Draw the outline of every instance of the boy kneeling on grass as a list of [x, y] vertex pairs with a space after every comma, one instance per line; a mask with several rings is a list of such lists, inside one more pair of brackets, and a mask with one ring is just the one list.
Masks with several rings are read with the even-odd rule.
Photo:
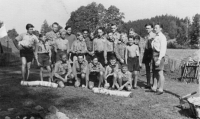
[[[78, 54], [77, 57], [78, 55], [78, 60], [75, 60], [73, 63], [73, 73], [75, 77], [75, 82], [76, 80], [75, 84], [75, 87], [79, 87], [80, 85], [84, 88], [88, 88], [89, 73], [88, 68], [88, 63], [84, 58], [84, 54]], [[85, 86], [84, 84], [85, 81]]]
[[74, 77], [73, 73], [72, 75], [72, 70], [69, 60], [66, 59], [68, 59], [67, 54], [63, 53], [64, 54], [60, 54], [60, 60], [56, 62], [55, 67], [53, 72], [54, 72], [55, 81], [58, 83], [59, 87], [63, 87], [61, 88], [65, 87], [64, 83], [66, 83], [68, 81], [73, 79]]
[[120, 91], [124, 89], [124, 87], [127, 91], [131, 91], [132, 87], [132, 73], [128, 71], [128, 67], [125, 63], [124, 65], [123, 63], [121, 71], [118, 73], [118, 82], [119, 86], [118, 90], [120, 90]]
[[107, 66], [106, 67], [105, 74], [104, 79], [105, 77], [105, 83], [104, 88], [109, 88], [112, 83], [112, 87], [110, 88], [114, 89], [116, 85], [117, 88], [119, 88], [117, 82], [117, 78], [118, 70], [119, 68], [117, 67], [119, 67], [116, 61], [116, 58], [113, 56], [112, 55], [109, 61], [109, 65]]
[[40, 68], [40, 78], [42, 82], [43, 80], [43, 72], [44, 68], [46, 68], [49, 74], [49, 81], [50, 83], [52, 79], [51, 66], [50, 68], [51, 62], [51, 50], [50, 45], [48, 41], [44, 35], [40, 34], [39, 37], [39, 41], [36, 46], [35, 55], [37, 63]]
[[97, 80], [98, 82], [98, 88], [100, 88], [100, 87], [103, 82], [104, 68], [100, 62], [98, 62], [98, 58], [97, 56], [93, 56], [92, 62], [90, 63], [89, 64], [89, 87], [91, 90], [94, 86], [95, 81]]

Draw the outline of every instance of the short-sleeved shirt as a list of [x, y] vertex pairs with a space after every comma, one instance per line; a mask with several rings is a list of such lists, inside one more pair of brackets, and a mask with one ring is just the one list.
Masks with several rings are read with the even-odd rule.
[[19, 43], [19, 45], [21, 45], [25, 47], [29, 47], [27, 48], [35, 46], [39, 41], [37, 37], [33, 34], [31, 35], [27, 33], [22, 33], [24, 34], [20, 34], [20, 35], [16, 37], [16, 39]]
[[45, 41], [39, 41], [37, 45], [38, 49], [37, 47], [37, 53], [47, 53], [51, 52], [51, 50], [50, 45], [48, 41], [44, 42]]
[[121, 71], [120, 70], [118, 74], [119, 78], [122, 78], [126, 80], [130, 80], [132, 77], [132, 73], [128, 71], [127, 71], [124, 73]]
[[102, 38], [95, 38], [93, 42], [93, 45], [94, 51], [98, 51], [99, 52], [107, 50], [106, 49], [106, 40], [108, 40], [104, 37], [100, 37]]
[[88, 69], [88, 62], [85, 60], [84, 59], [82, 63], [77, 62], [79, 61], [77, 60], [76, 60], [73, 65], [73, 67], [76, 71], [77, 74], [84, 73], [86, 73]]
[[87, 49], [87, 47], [85, 41], [75, 40], [77, 41], [74, 41], [71, 47], [71, 51], [73, 52], [77, 52], [86, 53]]
[[119, 43], [116, 45], [115, 52], [116, 56], [118, 60], [124, 59], [123, 60], [125, 59], [126, 45], [125, 43]]
[[61, 75], [69, 73], [73, 72], [72, 71], [72, 69], [70, 64], [68, 60], [66, 63], [64, 63], [61, 61], [57, 61], [55, 65], [55, 69], [53, 70], [57, 69], [56, 73], [57, 73]]
[[50, 41], [50, 45], [52, 49], [55, 45], [55, 40], [59, 38], [59, 32], [55, 33], [54, 31], [49, 31], [51, 32], [46, 33], [46, 38]]
[[67, 50], [68, 52], [70, 48], [69, 47], [69, 43], [67, 39], [65, 39], [59, 38], [55, 40], [55, 44], [57, 48], [58, 49], [63, 50]]
[[113, 73], [117, 73], [119, 68], [117, 67], [119, 67], [118, 64], [114, 64], [116, 65], [110, 65], [106, 66], [106, 73], [109, 74]]
[[94, 71], [97, 72], [104, 71], [104, 69], [101, 63], [99, 61], [96, 65], [91, 62], [90, 64], [89, 62], [89, 70], [90, 72]]
[[130, 57], [134, 57], [139, 56], [140, 52], [139, 54], [139, 49], [138, 45], [137, 45], [134, 44], [130, 46], [129, 44], [126, 48], [127, 56]]
[[87, 50], [91, 52], [92, 50], [93, 52], [93, 40], [91, 40], [88, 36], [86, 39], [85, 37], [85, 41], [87, 48]]
[[66, 34], [66, 38], [69, 42], [69, 46], [71, 50], [72, 43], [77, 40], [76, 36], [73, 34], [69, 34], [71, 35]]

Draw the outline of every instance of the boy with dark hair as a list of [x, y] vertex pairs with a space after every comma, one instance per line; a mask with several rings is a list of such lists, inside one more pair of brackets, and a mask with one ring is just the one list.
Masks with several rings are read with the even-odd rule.
[[62, 53], [58, 56], [60, 56], [60, 60], [56, 62], [53, 73], [54, 73], [55, 81], [58, 83], [59, 87], [63, 87], [61, 88], [65, 87], [64, 82], [65, 84], [68, 80], [72, 80], [74, 77], [74, 75], [72, 73], [72, 69], [69, 61], [68, 60], [67, 54], [63, 53]]
[[107, 44], [107, 49], [106, 47], [107, 51], [107, 60], [109, 61], [112, 56], [115, 56], [115, 52], [113, 51], [115, 51], [115, 47], [117, 43], [116, 41], [115, 43], [115, 40], [113, 36], [113, 33], [111, 32], [108, 33]]
[[91, 90], [94, 86], [95, 79], [99, 80], [98, 81], [98, 86], [100, 89], [101, 84], [103, 83], [103, 79], [104, 69], [100, 62], [98, 62], [98, 57], [95, 56], [94, 55], [92, 60], [89, 64], [89, 87]]
[[43, 72], [44, 68], [46, 68], [49, 74], [49, 81], [50, 83], [52, 79], [51, 66], [50, 68], [51, 58], [51, 50], [50, 45], [48, 41], [44, 35], [40, 34], [39, 37], [39, 41], [36, 47], [35, 57], [38, 65], [40, 68], [40, 78], [42, 82], [43, 80]]
[[[88, 62], [84, 59], [84, 55], [80, 53], [80, 54], [77, 55], [78, 59], [79, 60], [75, 60], [73, 64], [73, 72], [75, 79], [76, 83], [75, 81], [75, 87], [79, 87], [80, 85], [85, 88], [88, 88], [88, 82], [89, 78], [88, 80], [89, 76], [88, 67]], [[85, 86], [84, 84], [85, 81]]]
[[114, 89], [116, 85], [117, 88], [119, 88], [117, 82], [117, 76], [119, 67], [117, 63], [116, 62], [116, 58], [113, 56], [112, 56], [109, 61], [109, 65], [107, 67], [106, 65], [104, 80], [105, 78], [105, 86], [103, 87], [107, 88], [111, 87], [109, 86], [112, 85], [111, 88]]
[[119, 40], [120, 38], [120, 34], [121, 33], [117, 32], [118, 27], [117, 29], [117, 24], [113, 22], [112, 24], [111, 22], [111, 30], [113, 34], [114, 41], [116, 44]]
[[121, 69], [119, 73], [118, 74], [118, 79], [119, 89], [117, 90], [123, 90], [124, 88], [128, 91], [130, 91], [132, 88], [132, 76], [131, 72], [128, 71], [128, 66], [125, 64], [123, 64]]
[[134, 75], [134, 84], [133, 88], [136, 89], [137, 89], [138, 71], [139, 73], [140, 67], [139, 63], [140, 64], [139, 56], [140, 57], [139, 51], [139, 47], [138, 46], [134, 44], [134, 38], [133, 36], [129, 36], [129, 38], [128, 42], [129, 42], [127, 47], [126, 48], [125, 60], [128, 66], [128, 70], [133, 73], [131, 74]]
[[13, 42], [17, 49], [20, 50], [20, 55], [22, 63], [22, 79], [23, 81], [28, 80], [30, 71], [31, 62], [33, 61], [35, 49], [36, 45], [39, 41], [37, 37], [33, 34], [33, 30], [34, 26], [31, 24], [27, 24], [26, 27], [27, 33], [25, 33], [21, 34], [14, 39]]
[[60, 55], [63, 54], [67, 54], [65, 55], [69, 56], [70, 49], [68, 40], [66, 38], [66, 30], [62, 29], [60, 31], [60, 38], [57, 38], [55, 41], [55, 50], [57, 55], [56, 59], [57, 61], [60, 60]]

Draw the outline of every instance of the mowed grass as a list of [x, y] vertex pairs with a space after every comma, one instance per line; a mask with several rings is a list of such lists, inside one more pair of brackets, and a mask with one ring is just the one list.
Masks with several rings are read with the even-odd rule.
[[[58, 89], [43, 87], [25, 87], [20, 85], [21, 76], [20, 73], [20, 67], [6, 67], [6, 68], [0, 68], [0, 112], [9, 108], [15, 108], [15, 111], [8, 114], [6, 114], [12, 117], [22, 113], [30, 113], [26, 110], [32, 110], [36, 105], [40, 105], [46, 109], [52, 105], [56, 106], [59, 110], [67, 115], [71, 119], [191, 119], [191, 114], [189, 109], [182, 110], [178, 108], [179, 102], [178, 96], [187, 94], [198, 90], [198, 84], [187, 84], [171, 80], [166, 76], [165, 91], [163, 95], [158, 96], [152, 93], [147, 92], [142, 88], [145, 84], [145, 77], [140, 77], [140, 80], [138, 84], [140, 88], [137, 90], [132, 90], [133, 96], [132, 98], [119, 97], [115, 96], [110, 96], [98, 94], [94, 94], [91, 90], [80, 88], [74, 88], [73, 86], [69, 86], [64, 88], [56, 88]], [[30, 77], [31, 77], [31, 80], [39, 80], [39, 70], [32, 70]], [[33, 105], [27, 106], [23, 103], [28, 101], [34, 102]], [[3, 118], [7, 115], [0, 115], [0, 118]]]
[[169, 55], [169, 58], [176, 59], [176, 60], [180, 60], [181, 61], [183, 59], [188, 57], [189, 56], [193, 56], [194, 54], [197, 50], [195, 49], [167, 49], [167, 53], [166, 53], [168, 57]]

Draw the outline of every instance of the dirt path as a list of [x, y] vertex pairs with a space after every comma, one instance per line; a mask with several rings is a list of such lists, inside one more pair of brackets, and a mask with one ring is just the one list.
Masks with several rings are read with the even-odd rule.
[[[47, 108], [51, 105], [55, 105], [57, 107], [68, 116], [73, 119], [73, 118], [82, 119], [187, 119], [191, 118], [188, 110], [181, 110], [175, 106], [179, 105], [179, 100], [176, 95], [184, 95], [198, 90], [197, 84], [188, 84], [182, 83], [175, 81], [166, 78], [165, 89], [165, 94], [158, 96], [152, 93], [146, 92], [142, 87], [137, 90], [133, 90], [134, 98], [126, 98], [113, 96], [109, 96], [97, 94], [92, 93], [90, 90], [79, 88], [75, 88], [71, 86], [61, 89], [60, 88], [56, 89], [41, 87], [24, 87], [20, 86], [20, 74], [19, 67], [14, 67], [10, 68], [6, 68], [1, 68], [0, 71], [0, 118], [3, 118], [7, 115], [14, 116], [18, 115], [22, 113], [29, 113], [28, 108], [30, 109], [37, 105], [41, 105], [42, 107]], [[34, 70], [31, 75], [31, 80], [39, 79], [38, 70]], [[141, 77], [139, 83], [140, 87], [144, 86], [144, 81], [145, 77]], [[6, 113], [7, 108], [13, 108], [17, 109], [13, 112]], [[24, 103], [28, 101], [34, 102], [33, 104], [28, 106]]]

